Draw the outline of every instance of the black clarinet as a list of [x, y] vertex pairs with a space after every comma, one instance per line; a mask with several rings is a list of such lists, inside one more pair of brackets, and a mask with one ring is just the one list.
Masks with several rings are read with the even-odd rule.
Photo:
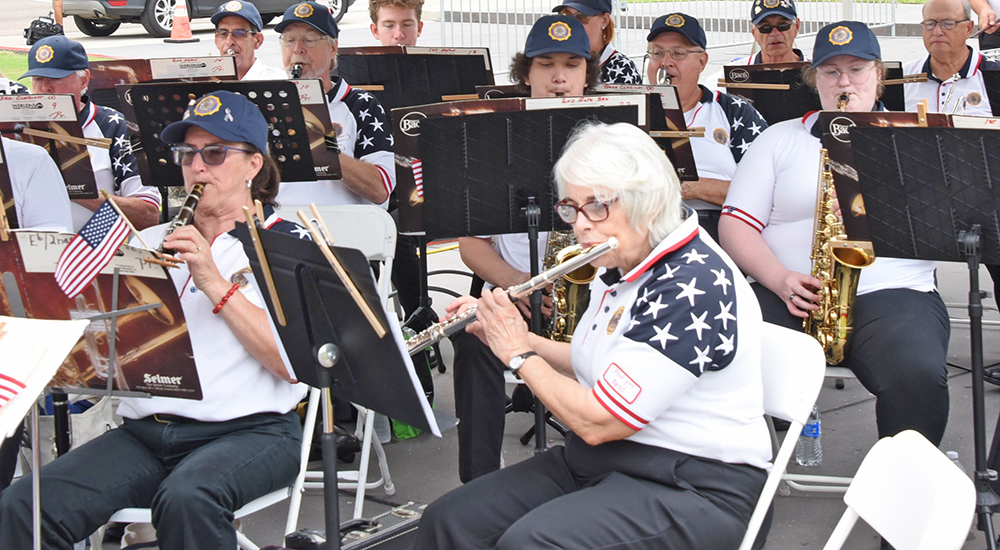
[[[201, 198], [204, 191], [204, 184], [200, 183], [194, 183], [192, 188], [179, 212], [171, 222], [167, 229], [164, 239], [179, 228], [192, 223], [195, 210]], [[165, 249], [162, 242], [157, 252], [163, 255], [175, 256], [177, 251], [170, 249]]]

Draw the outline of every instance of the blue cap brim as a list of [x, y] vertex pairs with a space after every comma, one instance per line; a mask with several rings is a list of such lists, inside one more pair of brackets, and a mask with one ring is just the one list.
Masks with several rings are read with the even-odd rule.
[[564, 8], [571, 8], [584, 15], [593, 16], [603, 13], [599, 10], [589, 6], [580, 3], [568, 2], [555, 7], [552, 11], [553, 13], [557, 13]]
[[338, 36], [330, 35], [327, 30], [320, 27], [305, 19], [297, 19], [295, 20], [284, 20], [277, 24], [274, 28], [276, 32], [280, 33], [291, 24], [296, 23], [302, 23], [311, 26], [325, 36], [330, 36], [334, 38]]
[[565, 53], [582, 57], [589, 60], [591, 57], [589, 53], [583, 56], [580, 52], [570, 51], [563, 47], [557, 46], [551, 46], [549, 47], [540, 49], [540, 50], [531, 52], [531, 54], [525, 53], [530, 59], [542, 55], [553, 53]]
[[204, 130], [222, 140], [238, 143], [250, 143], [259, 149], [259, 144], [254, 144], [246, 140], [245, 137], [225, 130], [222, 130], [217, 126], [202, 124], [200, 121], [194, 120], [190, 119], [175, 122], [167, 126], [160, 135], [160, 139], [165, 143], [170, 144], [177, 144], [183, 142], [187, 131], [190, 127], [195, 126]]
[[684, 37], [695, 46], [705, 48], [706, 46], [699, 43], [692, 39], [693, 38], [679, 28], [673, 27], [665, 26], [654, 30], [653, 30], [647, 35], [646, 39], [647, 43], [651, 41], [661, 34], [667, 32], [671, 32], [679, 34]]
[[262, 29], [258, 27], [257, 23], [250, 18], [238, 12], [218, 12], [210, 18], [211, 23], [217, 26], [222, 19], [231, 16], [239, 17], [247, 21], [255, 31], [260, 32]]
[[774, 9], [766, 10], [757, 15], [752, 21], [752, 25], [758, 25], [762, 20], [771, 15], [779, 15], [789, 20], [794, 22], [795, 18], [797, 18], [797, 15], [793, 15], [784, 10]]
[[839, 56], [849, 56], [867, 60], [877, 60], [881, 58], [872, 54], [861, 54], [845, 52], [831, 52], [831, 53], [820, 58], [814, 59], [812, 61], [812, 67], [818, 67], [827, 60]]
[[71, 70], [69, 69], [47, 68], [37, 68], [28, 71], [18, 78], [18, 80], [30, 77], [40, 77], [60, 79], [75, 73], [76, 69]]

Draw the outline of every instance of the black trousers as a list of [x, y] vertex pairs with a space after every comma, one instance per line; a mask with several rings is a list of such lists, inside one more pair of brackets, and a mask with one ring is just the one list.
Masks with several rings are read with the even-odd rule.
[[455, 353], [453, 369], [456, 415], [460, 420], [458, 425], [459, 455], [459, 474], [462, 482], [466, 483], [478, 477], [499, 469], [505, 422], [506, 397], [504, 375], [505, 366], [477, 336], [460, 331], [451, 337]]
[[439, 498], [427, 508], [422, 518], [415, 549], [505, 549], [705, 549], [737, 549], [766, 477], [764, 470], [698, 458], [669, 450], [622, 440], [591, 447], [574, 435], [569, 435], [564, 448], [560, 446], [522, 462], [473, 481]]
[[[937, 292], [922, 292], [906, 289], [889, 289], [870, 293], [857, 297], [854, 313], [854, 332], [847, 346], [845, 359], [840, 365], [852, 370], [864, 387], [876, 396], [876, 422], [880, 438], [894, 435], [904, 430], [915, 429], [936, 445], [940, 443], [947, 423], [949, 408], [946, 363], [950, 325], [945, 305]], [[752, 287], [757, 295], [765, 321], [802, 331], [802, 319], [790, 314], [782, 300], [760, 284], [753, 282]]]

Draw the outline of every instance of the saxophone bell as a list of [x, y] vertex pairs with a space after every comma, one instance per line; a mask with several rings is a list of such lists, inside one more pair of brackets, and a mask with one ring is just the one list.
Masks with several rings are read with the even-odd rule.
[[301, 78], [303, 70], [303, 64], [297, 63], [292, 65], [289, 71], [291, 77], [297, 79]]

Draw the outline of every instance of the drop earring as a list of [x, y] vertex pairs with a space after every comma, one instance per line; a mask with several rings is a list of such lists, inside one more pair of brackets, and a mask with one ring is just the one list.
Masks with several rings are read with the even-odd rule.
[[251, 188], [252, 184], [252, 179], [247, 179], [246, 184], [247, 188]]

